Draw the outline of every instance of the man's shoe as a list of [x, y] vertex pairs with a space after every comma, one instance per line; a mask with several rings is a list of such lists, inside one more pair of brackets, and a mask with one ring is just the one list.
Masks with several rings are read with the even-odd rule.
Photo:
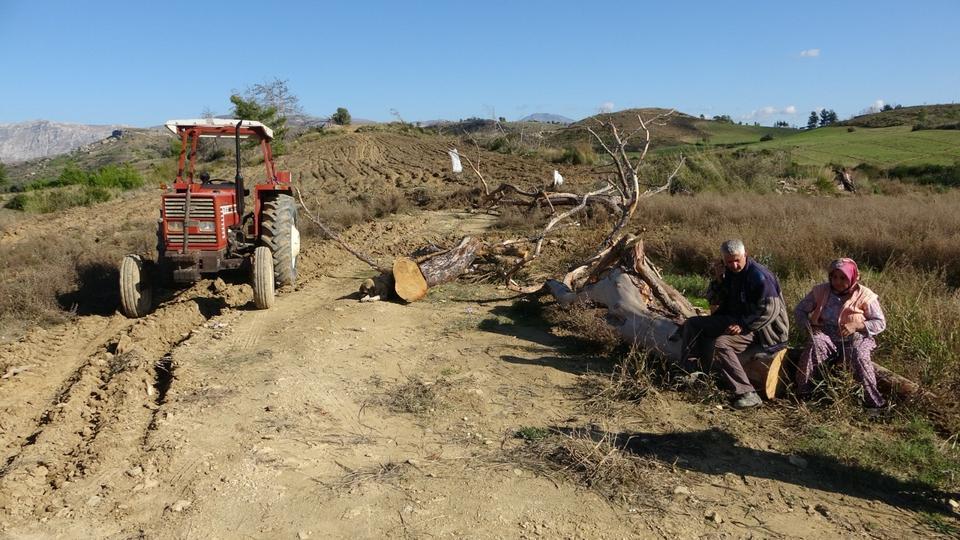
[[758, 394], [754, 391], [743, 394], [737, 397], [737, 399], [733, 402], [732, 406], [737, 409], [745, 409], [755, 407], [761, 405], [762, 401]]

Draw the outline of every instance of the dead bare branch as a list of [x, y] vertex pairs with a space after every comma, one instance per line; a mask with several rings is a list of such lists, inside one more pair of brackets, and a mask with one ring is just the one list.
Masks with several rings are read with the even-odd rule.
[[309, 219], [318, 226], [324, 235], [333, 240], [344, 249], [360, 260], [379, 272], [383, 273], [389, 271], [384, 267], [380, 266], [373, 258], [352, 247], [335, 232], [322, 222], [310, 209], [306, 204], [303, 199], [302, 193], [299, 187], [295, 187], [296, 193], [301, 206]]

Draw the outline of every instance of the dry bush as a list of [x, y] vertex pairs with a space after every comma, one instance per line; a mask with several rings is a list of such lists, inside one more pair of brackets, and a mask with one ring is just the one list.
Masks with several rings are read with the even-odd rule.
[[[338, 226], [345, 229], [357, 224], [384, 218], [393, 214], [406, 212], [411, 209], [411, 204], [400, 191], [394, 190], [373, 194], [364, 194], [349, 200], [334, 198], [319, 199], [313, 207], [320, 220], [327, 224]], [[318, 228], [307, 220], [303, 224], [305, 233], [312, 236], [322, 236]]]
[[960, 284], [960, 241], [956, 240], [955, 231], [960, 230], [960, 213], [954, 211], [960, 203], [960, 193], [951, 192], [938, 195], [913, 194], [905, 197], [873, 196], [832, 198], [797, 195], [767, 196], [749, 193], [730, 195], [704, 194], [693, 197], [658, 197], [645, 201], [634, 220], [635, 227], [647, 229], [643, 236], [648, 248], [655, 259], [681, 271], [705, 273], [721, 242], [733, 237], [743, 238], [751, 254], [767, 262], [781, 277], [819, 275], [829, 260], [838, 256], [851, 256], [863, 266], [883, 270], [890, 261], [907, 261], [913, 266], [929, 270], [942, 268], [952, 284]]
[[384, 402], [392, 411], [420, 415], [425, 414], [446, 406], [449, 394], [455, 385], [449, 380], [442, 377], [432, 382], [427, 382], [416, 376], [411, 376], [406, 381], [390, 388]]
[[670, 473], [659, 460], [634, 454], [628, 450], [633, 441], [613, 432], [592, 426], [588, 428], [572, 429], [528, 429], [519, 431], [517, 436], [527, 441], [513, 452], [512, 458], [528, 468], [548, 473], [557, 473], [593, 490], [615, 503], [630, 505], [643, 501], [645, 505], [657, 507], [657, 501], [663, 500], [671, 481], [666, 478]]
[[[116, 228], [99, 232], [96, 239], [91, 235], [50, 235], [22, 240], [5, 246], [0, 254], [0, 325], [17, 333], [32, 325], [45, 325], [64, 321], [72, 314], [112, 314], [118, 305], [117, 268], [120, 260], [127, 253], [155, 254], [155, 233], [152, 225], [145, 225], [144, 229], [119, 224]], [[14, 335], [3, 335], [8, 339]]]

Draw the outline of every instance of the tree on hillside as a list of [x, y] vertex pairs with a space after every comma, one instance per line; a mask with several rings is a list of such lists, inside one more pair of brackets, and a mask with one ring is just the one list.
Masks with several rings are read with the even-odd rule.
[[818, 115], [816, 111], [811, 111], [807, 124], [807, 129], [815, 129], [818, 124]]
[[732, 118], [728, 115], [715, 115], [714, 117], [713, 115], [713, 120], [722, 123], [727, 123], [732, 124], [733, 122]]
[[234, 93], [230, 98], [233, 108], [234, 118], [259, 121], [274, 130], [274, 139], [272, 143], [273, 153], [278, 156], [282, 155], [285, 149], [284, 140], [287, 130], [285, 117], [280, 117], [275, 106], [264, 104], [252, 98], [246, 98]]
[[4, 187], [7, 185], [8, 181], [6, 168], [4, 164], [0, 161], [0, 187]]
[[774, 123], [774, 127], [783, 128], [787, 128], [789, 127], [789, 123], [781, 120]]
[[333, 115], [329, 119], [338, 125], [349, 125], [352, 120], [351, 116], [348, 110], [343, 107], [339, 107]]
[[838, 118], [837, 114], [834, 110], [830, 109], [823, 109], [820, 113], [819, 120], [819, 124], [821, 127], [828, 126], [837, 122]]
[[242, 95], [234, 91], [230, 98], [234, 106], [233, 113], [236, 118], [255, 120], [263, 123], [272, 129], [275, 137], [272, 144], [274, 155], [282, 155], [285, 149], [284, 142], [288, 131], [287, 124], [287, 118], [293, 115], [302, 114], [302, 109], [299, 103], [299, 98], [290, 90], [287, 79], [274, 79], [249, 86]]
[[889, 104], [884, 104], [881, 110], [884, 112], [894, 110], [894, 108], [891, 104], [887, 103]]
[[289, 89], [288, 80], [284, 79], [274, 78], [273, 80], [262, 83], [255, 84], [247, 89], [246, 96], [249, 99], [253, 99], [260, 104], [275, 107], [277, 116], [283, 118], [288, 118], [294, 115], [302, 114], [302, 108], [299, 102], [299, 98]]

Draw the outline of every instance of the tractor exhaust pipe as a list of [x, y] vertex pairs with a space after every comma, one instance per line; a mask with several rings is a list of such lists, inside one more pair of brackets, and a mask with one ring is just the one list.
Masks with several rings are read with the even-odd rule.
[[240, 134], [240, 128], [243, 120], [239, 120], [236, 126], [235, 134], [236, 168], [235, 182], [236, 196], [236, 209], [239, 217], [242, 221], [244, 213], [244, 192], [243, 177], [241, 171], [241, 157]]

